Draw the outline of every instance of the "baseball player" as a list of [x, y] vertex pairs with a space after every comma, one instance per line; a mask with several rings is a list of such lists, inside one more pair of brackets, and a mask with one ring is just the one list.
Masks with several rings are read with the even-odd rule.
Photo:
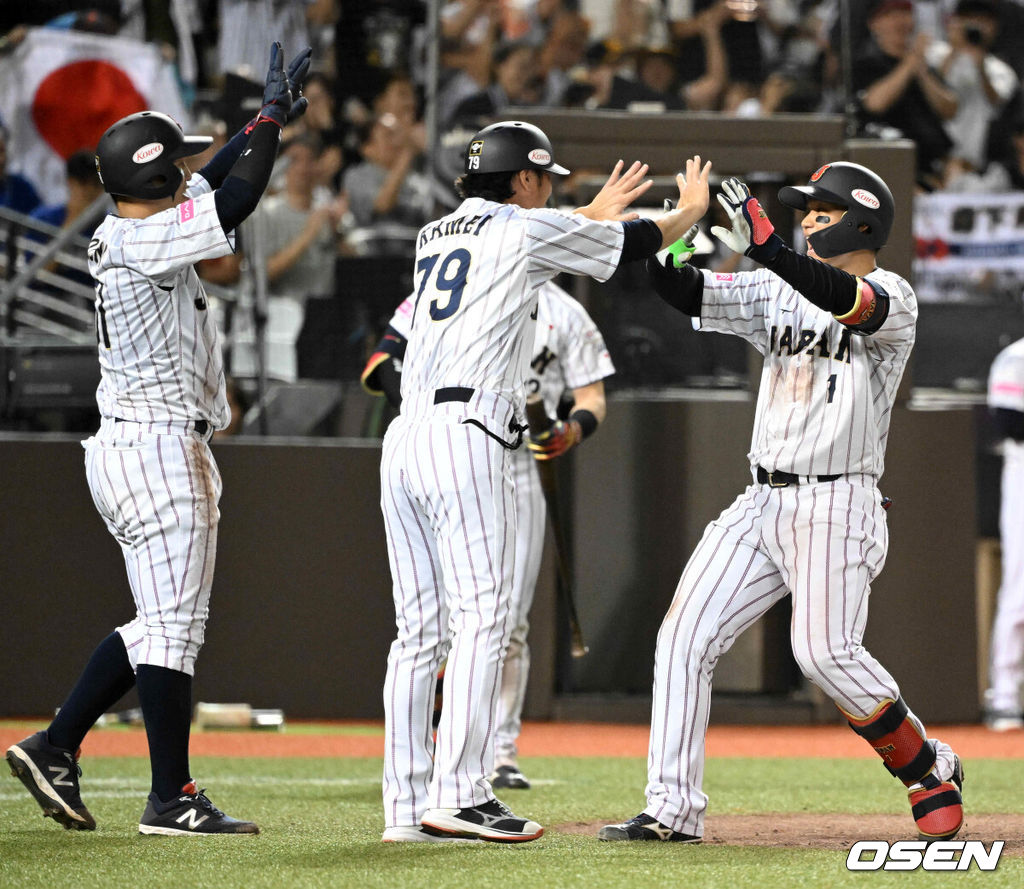
[[216, 550], [221, 479], [208, 443], [213, 432], [229, 422], [220, 344], [194, 262], [231, 253], [235, 229], [255, 208], [269, 180], [283, 126], [305, 109], [298, 91], [309, 65], [310, 49], [301, 52], [284, 72], [280, 44], [272, 45], [261, 113], [194, 176], [185, 159], [204, 151], [212, 139], [185, 135], [173, 119], [150, 110], [125, 117], [103, 133], [95, 157], [105, 190], [115, 198], [117, 212], [99, 225], [88, 248], [89, 266], [96, 283], [96, 321], [101, 377], [97, 398], [102, 420], [98, 432], [84, 443], [87, 480], [97, 510], [122, 549], [137, 615], [102, 641], [49, 727], [8, 748], [6, 760], [45, 812], [68, 829], [93, 830], [97, 824], [80, 797], [78, 759], [81, 741], [97, 719], [135, 685], [146, 726], [152, 773], [152, 789], [138, 828], [141, 834], [178, 835], [258, 834], [257, 824], [225, 816], [192, 781], [188, 755], [193, 667], [204, 637]]
[[[431, 841], [439, 837], [511, 842], [536, 840], [544, 831], [536, 822], [513, 815], [494, 795], [487, 777], [493, 772], [495, 715], [501, 662], [515, 621], [510, 611], [516, 556], [516, 517], [512, 464], [523, 430], [525, 384], [535, 333], [540, 286], [562, 272], [606, 280], [621, 262], [648, 257], [678, 238], [706, 211], [708, 165], [693, 157], [678, 176], [680, 207], [655, 220], [640, 220], [626, 208], [649, 187], [645, 166], [635, 162], [627, 171], [620, 160], [593, 202], [573, 213], [546, 209], [554, 176], [569, 172], [554, 162], [550, 142], [540, 129], [519, 121], [501, 121], [480, 131], [470, 140], [457, 188], [463, 201], [454, 211], [419, 230], [415, 263], [415, 295], [401, 380], [402, 411], [384, 434], [381, 468], [382, 499], [398, 631], [389, 653], [385, 688], [384, 841]], [[430, 726], [437, 670], [447, 648], [445, 699], [435, 743]]]
[[985, 695], [984, 723], [994, 731], [1006, 731], [1024, 727], [1019, 696], [1024, 676], [1024, 548], [1021, 544], [1024, 537], [1024, 338], [1003, 349], [996, 357], [991, 368], [988, 383], [988, 404], [999, 432], [1002, 436], [1003, 465], [1001, 483], [1000, 532], [1002, 552], [1002, 576], [991, 640], [989, 685]]
[[[546, 506], [532, 451], [540, 460], [560, 456], [587, 437], [606, 416], [604, 380], [615, 371], [601, 334], [584, 308], [559, 286], [549, 280], [539, 288], [536, 335], [525, 386], [527, 395], [540, 393], [549, 416], [556, 416], [564, 394], [571, 393], [573, 411], [549, 437], [514, 452], [513, 469], [517, 525], [510, 610], [513, 627], [502, 665], [495, 734], [495, 771], [488, 777], [493, 788], [529, 789], [530, 783], [518, 767], [518, 739], [529, 671], [528, 618], [543, 552]], [[400, 372], [414, 307], [414, 297], [408, 297], [396, 310], [380, 343], [361, 376], [363, 384], [372, 394], [384, 394], [395, 408], [400, 405]]]
[[728, 178], [719, 199], [731, 220], [731, 230], [716, 225], [711, 232], [734, 251], [746, 254], [764, 267], [731, 275], [648, 262], [651, 281], [660, 295], [705, 330], [737, 334], [765, 355], [750, 453], [752, 484], [708, 527], [685, 568], [657, 638], [646, 808], [631, 820], [601, 828], [599, 839], [701, 842], [707, 798], [702, 791], [705, 739], [714, 666], [738, 635], [785, 595], [792, 598], [791, 644], [802, 672], [834, 701], [852, 726], [880, 754], [887, 769], [906, 785], [918, 831], [926, 840], [954, 837], [963, 823], [961, 762], [947, 744], [928, 738], [920, 720], [909, 710], [894, 679], [863, 647], [870, 584], [884, 564], [888, 542], [885, 510], [878, 489], [893, 402], [914, 341], [917, 310], [915, 293], [904, 279], [875, 265], [876, 251], [886, 243], [895, 213], [891, 193], [879, 176], [857, 164], [837, 163], [823, 165], [804, 187], [783, 187], [778, 198], [802, 213], [800, 225], [809, 245], [805, 256], [786, 247], [742, 181]]

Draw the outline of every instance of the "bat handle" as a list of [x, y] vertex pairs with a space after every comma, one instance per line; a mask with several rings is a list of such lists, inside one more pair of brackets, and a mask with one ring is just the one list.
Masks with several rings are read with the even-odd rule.
[[527, 397], [526, 404], [526, 418], [531, 435], [536, 436], [541, 434], [550, 429], [554, 422], [547, 414], [543, 399], [539, 394], [534, 393]]

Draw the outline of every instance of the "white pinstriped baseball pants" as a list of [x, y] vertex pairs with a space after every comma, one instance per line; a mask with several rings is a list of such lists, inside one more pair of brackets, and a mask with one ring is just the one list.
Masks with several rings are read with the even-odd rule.
[[[493, 769], [495, 716], [501, 663], [511, 630], [509, 609], [515, 558], [515, 501], [511, 471], [512, 453], [480, 429], [460, 421], [469, 417], [479, 419], [497, 434], [506, 436], [512, 406], [500, 399], [492, 401], [490, 417], [481, 412], [486, 406], [449, 403], [435, 406], [425, 397], [404, 399], [401, 415], [392, 422], [384, 438], [381, 467], [382, 498], [396, 613], [397, 635], [390, 649], [384, 690], [385, 740], [383, 795], [386, 827], [419, 824], [427, 807], [461, 808], [482, 804], [493, 797], [487, 777]], [[431, 723], [437, 670], [449, 644], [443, 706], [435, 750]]]
[[1008, 442], [1004, 446], [1004, 460], [1001, 479], [1000, 532], [1002, 547], [1002, 575], [991, 639], [989, 686], [986, 692], [986, 706], [993, 710], [1019, 712], [1021, 705], [1020, 695], [1024, 679], [1024, 445]]
[[[705, 757], [704, 748], [715, 664], [738, 636], [786, 594], [792, 597], [791, 639], [794, 656], [802, 672], [846, 712], [857, 717], [870, 716], [883, 701], [900, 696], [896, 681], [861, 645], [868, 612], [869, 585], [884, 564], [889, 536], [880, 497], [874, 482], [841, 479], [834, 482], [774, 488], [753, 484], [708, 527], [686, 566], [657, 638], [646, 812], [660, 822], [686, 834], [702, 836], [707, 797], [702, 790]], [[935, 741], [940, 781], [950, 779], [954, 753], [947, 745]], [[910, 714], [923, 737], [924, 726]]]
[[542, 558], [546, 526], [546, 505], [535, 460], [525, 447], [515, 453], [513, 461], [517, 521], [514, 581], [511, 602], [511, 617], [512, 629], [507, 651], [503, 660], [497, 717], [495, 765], [516, 765], [518, 755], [517, 740], [521, 730], [521, 717], [525, 699], [530, 663], [530, 651], [528, 643], [529, 617]]
[[133, 670], [140, 664], [160, 666], [194, 675], [195, 660], [203, 642], [214, 571], [222, 480], [208, 444], [194, 433], [172, 434], [156, 434], [142, 430], [139, 424], [104, 420], [98, 433], [84, 442], [87, 481], [95, 504], [108, 529], [121, 547], [137, 612], [135, 619], [117, 629], [124, 641]]

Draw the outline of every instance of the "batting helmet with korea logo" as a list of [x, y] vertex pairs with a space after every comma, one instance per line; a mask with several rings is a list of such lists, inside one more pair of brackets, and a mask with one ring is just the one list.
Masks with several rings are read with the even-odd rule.
[[818, 257], [827, 258], [862, 249], [879, 249], [887, 242], [893, 223], [895, 212], [894, 200], [886, 183], [876, 174], [864, 166], [849, 162], [836, 162], [823, 166], [813, 174], [807, 186], [785, 186], [778, 193], [779, 200], [784, 204], [799, 210], [806, 210], [808, 201], [814, 199], [845, 208], [846, 212], [837, 223], [810, 235], [809, 241]]
[[212, 144], [212, 138], [203, 136], [185, 136], [179, 124], [170, 117], [159, 112], [143, 111], [123, 118], [108, 128], [99, 141], [96, 153], [96, 168], [106, 192], [114, 195], [147, 200], [160, 200], [174, 195], [184, 175], [174, 162], [200, 153]]
[[466, 174], [485, 173], [514, 172], [526, 169], [535, 169], [558, 175], [568, 175], [570, 171], [554, 162], [551, 143], [542, 130], [531, 124], [519, 121], [502, 121], [488, 126], [476, 133], [470, 141], [466, 151], [465, 170]]

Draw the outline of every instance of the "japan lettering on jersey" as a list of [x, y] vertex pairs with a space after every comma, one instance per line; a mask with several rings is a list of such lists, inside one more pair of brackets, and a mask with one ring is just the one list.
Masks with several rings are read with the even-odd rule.
[[412, 315], [402, 374], [402, 397], [455, 385], [496, 393], [521, 407], [541, 284], [561, 273], [585, 275], [604, 282], [616, 269], [623, 243], [623, 229], [620, 223], [594, 222], [578, 214], [545, 209], [525, 210], [515, 205], [468, 198], [451, 214], [422, 228], [418, 235]]
[[890, 271], [875, 269], [865, 280], [876, 283], [890, 297], [889, 314], [881, 328], [869, 336], [858, 335], [816, 306], [767, 269], [725, 275], [704, 271], [704, 289], [699, 329], [740, 335], [765, 355], [750, 454], [751, 465], [803, 475], [866, 473], [877, 478], [882, 475], [891, 409], [914, 342], [918, 308], [915, 294], [907, 281]]
[[207, 419], [216, 429], [225, 427], [229, 419], [222, 356], [215, 323], [208, 308], [205, 291], [193, 265], [200, 260], [228, 255], [234, 249], [234, 236], [223, 232], [209, 184], [198, 174], [189, 179], [188, 201], [141, 220], [108, 215], [95, 232], [88, 249], [89, 269], [96, 282], [95, 308], [101, 380], [96, 394], [101, 416], [142, 422]]

